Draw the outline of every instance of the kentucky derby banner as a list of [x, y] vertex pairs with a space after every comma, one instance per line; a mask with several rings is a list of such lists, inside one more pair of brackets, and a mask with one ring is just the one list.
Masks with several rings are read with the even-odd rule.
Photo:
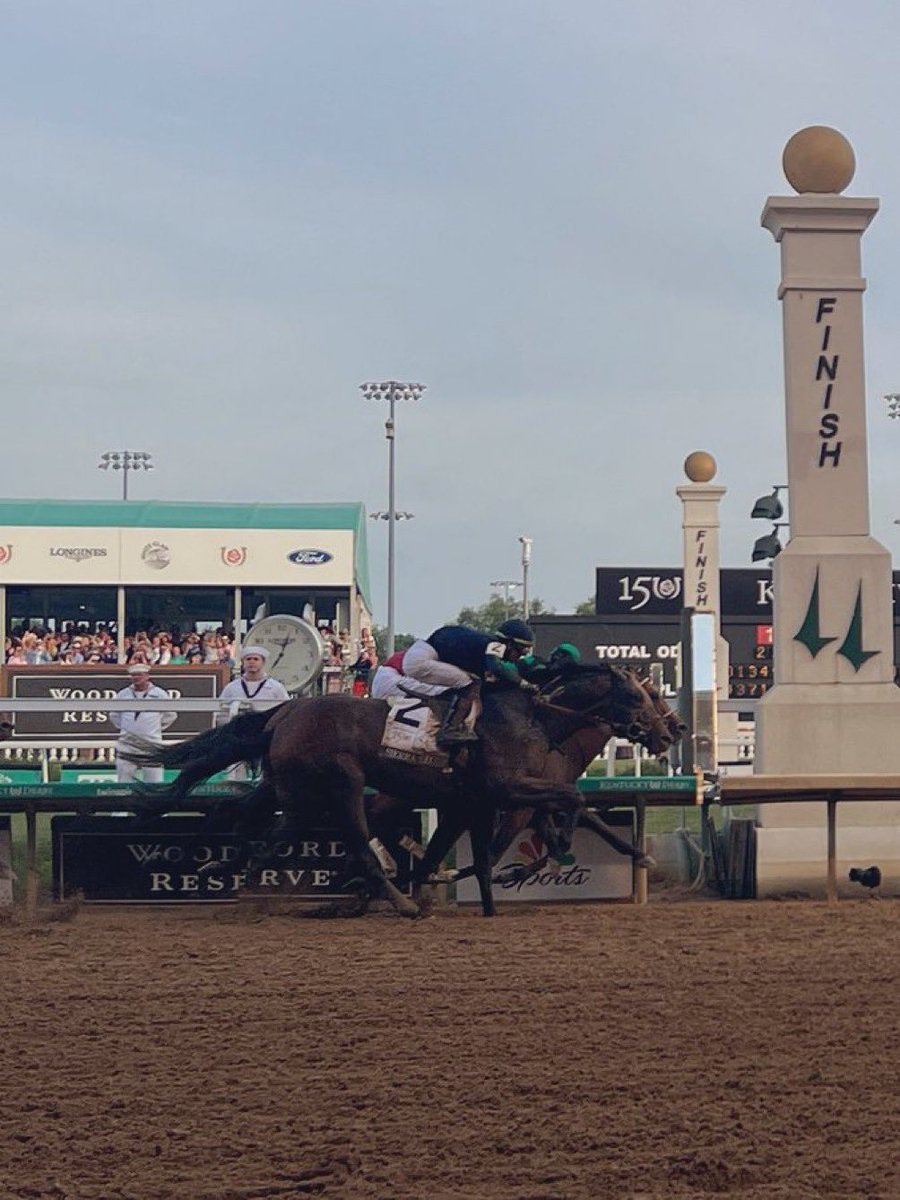
[[[632, 898], [633, 874], [631, 859], [615, 851], [590, 830], [579, 827], [575, 834], [571, 852], [562, 859], [560, 872], [556, 876], [547, 870], [540, 870], [523, 881], [508, 879], [493, 885], [493, 898], [497, 902], [551, 903], [596, 900], [624, 900]], [[528, 867], [546, 854], [546, 847], [534, 831], [528, 827], [516, 837], [499, 862], [494, 875], [514, 865]], [[603, 820], [621, 837], [633, 845], [633, 815], [629, 812], [604, 813]], [[479, 901], [478, 881], [473, 877], [455, 885], [458, 903], [475, 903]], [[457, 846], [457, 866], [464, 867], [472, 862], [469, 838], [466, 834]]]
[[[59, 816], [52, 819], [54, 894], [58, 900], [79, 893], [87, 903], [219, 903], [236, 900], [248, 888], [256, 896], [288, 898], [300, 900], [332, 899], [347, 895], [346, 883], [360, 872], [349, 864], [346, 849], [335, 830], [318, 828], [299, 834], [294, 831], [273, 834], [268, 847], [252, 841], [250, 849], [257, 857], [251, 880], [239, 864], [245, 846], [229, 831], [212, 832], [205, 817], [172, 816], [151, 821], [128, 817], [93, 817]], [[386, 837], [385, 844], [398, 866], [395, 882], [402, 890], [408, 889], [411, 861], [408, 853]], [[403, 830], [419, 837], [417, 817]]]

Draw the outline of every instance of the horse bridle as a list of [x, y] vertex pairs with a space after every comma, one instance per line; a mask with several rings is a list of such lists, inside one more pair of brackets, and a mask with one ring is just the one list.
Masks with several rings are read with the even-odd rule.
[[[624, 722], [616, 722], [603, 716], [595, 715], [594, 711], [607, 703], [608, 697], [603, 697], [594, 703], [583, 709], [576, 709], [554, 703], [552, 698], [560, 695], [567, 687], [567, 682], [561, 682], [545, 695], [543, 688], [537, 698], [541, 706], [568, 715], [576, 715], [585, 719], [584, 724], [589, 725], [607, 724], [614, 728], [617, 724], [623, 728]], [[626, 737], [640, 728], [637, 722], [632, 722], [623, 732]], [[614, 678], [619, 677], [626, 678], [624, 672], [618, 674], [611, 666], [610, 675]]]

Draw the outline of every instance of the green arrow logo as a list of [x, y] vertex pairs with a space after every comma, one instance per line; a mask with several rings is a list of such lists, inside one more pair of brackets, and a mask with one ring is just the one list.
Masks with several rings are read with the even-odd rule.
[[860, 582], [852, 619], [843, 643], [836, 652], [845, 657], [857, 672], [866, 661], [881, 651], [867, 651], [862, 648], [862, 586]]
[[825, 646], [838, 639], [834, 637], [822, 637], [820, 630], [819, 591], [819, 570], [817, 566], [816, 577], [806, 614], [800, 628], [794, 636], [794, 640], [798, 641], [808, 649], [813, 659]]

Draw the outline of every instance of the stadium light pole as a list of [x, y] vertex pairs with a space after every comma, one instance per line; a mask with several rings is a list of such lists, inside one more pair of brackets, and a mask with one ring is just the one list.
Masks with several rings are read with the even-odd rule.
[[123, 493], [122, 499], [128, 501], [128, 471], [150, 470], [154, 469], [151, 455], [146, 452], [126, 450], [102, 453], [97, 465], [98, 469], [122, 471]]
[[533, 538], [523, 535], [518, 538], [522, 548], [521, 555], [523, 600], [523, 619], [527, 622], [529, 618], [529, 603], [528, 578], [533, 542]]
[[388, 523], [387, 658], [394, 654], [395, 642], [395, 530], [398, 517], [395, 504], [395, 408], [397, 401], [412, 401], [420, 399], [426, 388], [423, 384], [390, 380], [379, 382], [369, 382], [359, 385], [363, 396], [367, 400], [386, 400], [389, 405], [389, 415], [384, 427], [389, 449], [388, 495], [388, 507], [386, 519]]
[[522, 587], [522, 581], [518, 580], [496, 580], [489, 583], [492, 588], [503, 588], [504, 610], [504, 618], [508, 619], [510, 615], [510, 593], [512, 589]]
[[900, 418], [900, 393], [888, 393], [883, 396], [888, 408], [888, 417], [892, 419]]

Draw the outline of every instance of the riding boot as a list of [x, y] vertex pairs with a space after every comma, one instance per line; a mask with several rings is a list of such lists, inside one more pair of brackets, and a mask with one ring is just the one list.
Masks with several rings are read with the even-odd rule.
[[436, 736], [437, 745], [444, 749], [478, 740], [476, 732], [465, 728], [465, 721], [479, 692], [479, 684], [477, 680], [466, 687], [454, 692], [444, 713], [441, 726]]

